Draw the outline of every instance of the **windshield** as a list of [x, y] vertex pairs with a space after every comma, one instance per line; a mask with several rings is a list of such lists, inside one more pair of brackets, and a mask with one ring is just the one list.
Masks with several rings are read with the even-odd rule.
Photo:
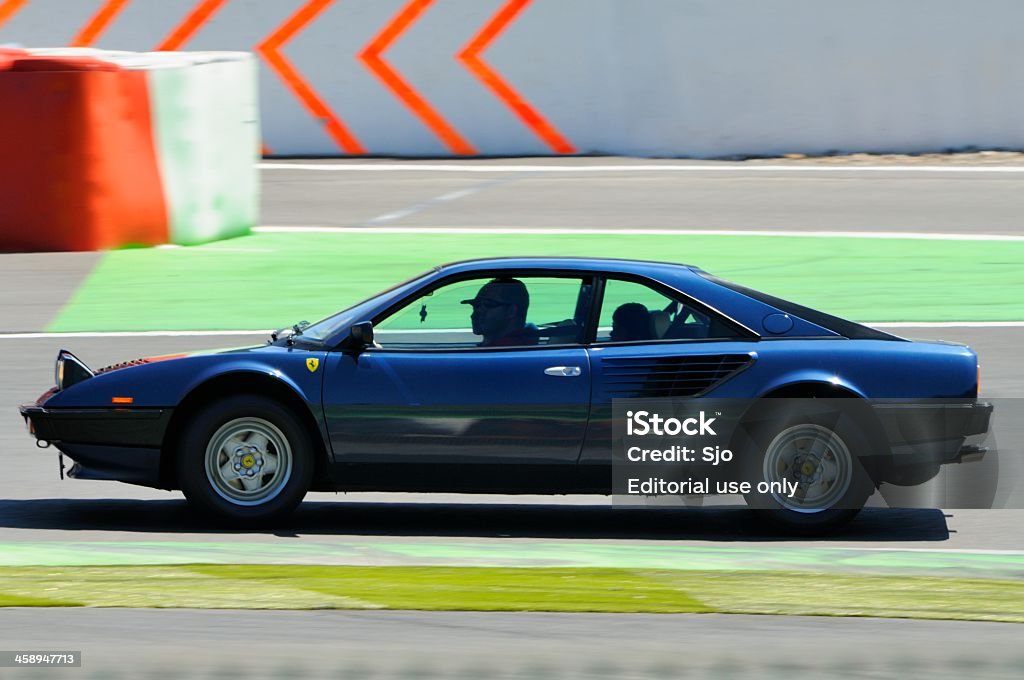
[[422, 280], [435, 273], [438, 269], [433, 269], [390, 287], [350, 307], [317, 322], [303, 329], [302, 334], [303, 339], [321, 342], [337, 334], [357, 322], [368, 320], [368, 314], [375, 307], [382, 297], [387, 296], [399, 297], [417, 286]]

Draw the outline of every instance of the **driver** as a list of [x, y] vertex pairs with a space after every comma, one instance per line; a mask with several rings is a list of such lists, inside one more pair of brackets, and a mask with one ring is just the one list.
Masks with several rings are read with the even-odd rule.
[[481, 347], [492, 347], [534, 345], [538, 344], [538, 333], [527, 327], [526, 318], [529, 305], [529, 294], [524, 282], [513, 278], [496, 278], [483, 285], [473, 299], [463, 300], [461, 304], [468, 304], [472, 306], [471, 320], [473, 333], [482, 336], [482, 340], [477, 344]]

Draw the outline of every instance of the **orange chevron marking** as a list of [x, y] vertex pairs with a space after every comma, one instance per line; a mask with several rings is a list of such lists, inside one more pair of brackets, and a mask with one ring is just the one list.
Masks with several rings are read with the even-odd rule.
[[224, 5], [227, 0], [201, 0], [182, 21], [155, 49], [159, 51], [172, 51], [176, 50], [189, 41], [196, 32]]
[[69, 46], [78, 47], [84, 47], [91, 46], [116, 18], [130, 0], [107, 0], [72, 40]]
[[364, 155], [366, 151], [361, 144], [316, 92], [302, 77], [300, 73], [279, 50], [292, 38], [331, 4], [334, 0], [310, 0], [298, 10], [261, 43], [255, 49], [278, 75], [285, 84], [312, 115], [324, 123], [329, 134], [342, 149], [350, 154]]
[[418, 18], [426, 10], [433, 4], [434, 0], [410, 0], [398, 13], [363, 50], [359, 55], [359, 59], [364, 62], [370, 71], [415, 115], [453, 152], [464, 155], [474, 155], [479, 152], [465, 139], [409, 84], [402, 78], [400, 74], [383, 59], [383, 54]]
[[27, 0], [3, 0], [0, 4], [0, 27], [4, 24], [18, 12], [27, 2]]
[[456, 56], [472, 74], [494, 93], [526, 125], [552, 149], [557, 153], [570, 154], [576, 151], [573, 145], [492, 68], [482, 58], [482, 52], [510, 25], [532, 0], [509, 0]]

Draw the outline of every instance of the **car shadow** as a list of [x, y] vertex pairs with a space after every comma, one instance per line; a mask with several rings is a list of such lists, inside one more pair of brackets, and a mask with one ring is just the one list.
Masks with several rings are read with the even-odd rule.
[[[604, 505], [377, 502], [306, 502], [289, 518], [261, 532], [281, 535], [489, 537], [572, 539], [764, 541], [793, 540], [793, 536], [780, 533], [758, 521], [754, 513], [742, 508], [614, 508]], [[248, 533], [253, 530], [219, 527], [191, 511], [183, 500], [73, 499], [40, 499], [36, 500], [0, 500], [0, 528], [42, 530], [159, 533]], [[805, 540], [900, 542], [949, 540], [947, 516], [939, 509], [895, 509], [867, 508], [847, 525], [829, 536]]]

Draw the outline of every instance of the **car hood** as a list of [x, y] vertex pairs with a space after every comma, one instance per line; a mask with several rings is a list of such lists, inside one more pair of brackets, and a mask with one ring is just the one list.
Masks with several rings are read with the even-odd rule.
[[[255, 353], [270, 351], [274, 351], [274, 345], [265, 343], [260, 345], [250, 345], [238, 347], [205, 349], [186, 352], [137, 358], [116, 363], [94, 370], [96, 375], [135, 366], [201, 356]], [[312, 351], [312, 348], [297, 344], [290, 348], [294, 351]]]

